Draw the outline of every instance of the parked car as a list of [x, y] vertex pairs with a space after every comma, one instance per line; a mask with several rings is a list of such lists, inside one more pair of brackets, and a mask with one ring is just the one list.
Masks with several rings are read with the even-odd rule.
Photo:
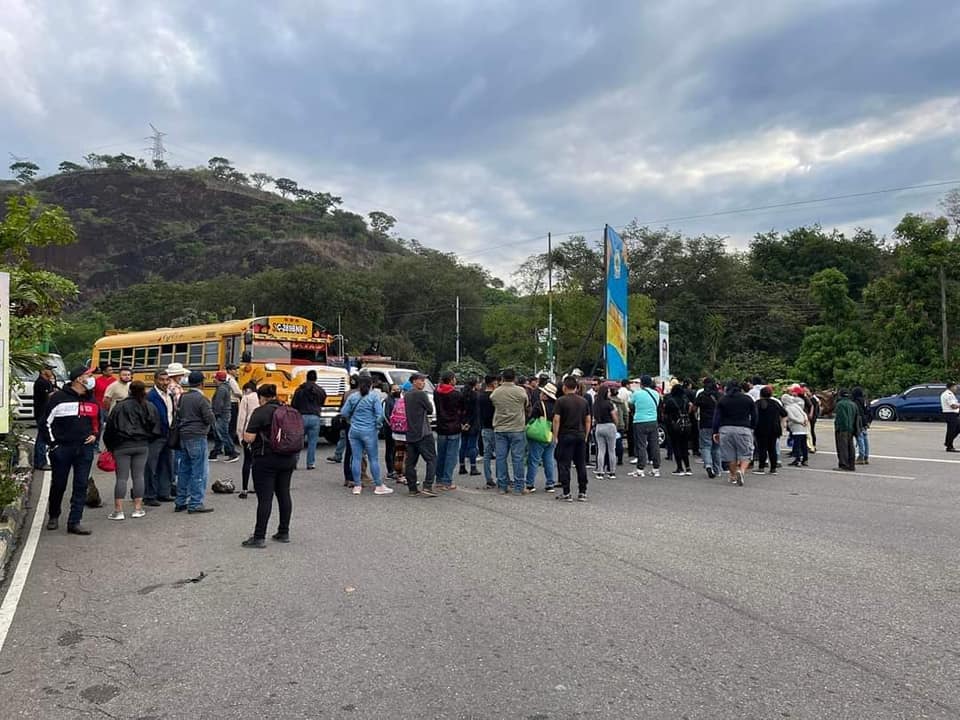
[[[34, 381], [39, 377], [37, 372], [27, 373], [12, 367], [13, 380], [17, 397], [17, 405], [14, 418], [18, 421], [27, 424], [34, 423], [33, 390]], [[54, 367], [54, 373], [58, 387], [63, 387], [68, 381], [68, 374], [62, 358], [57, 354], [49, 354], [46, 361]]]
[[941, 415], [940, 395], [945, 391], [946, 385], [942, 383], [928, 383], [912, 386], [900, 394], [879, 398], [872, 401], [870, 405], [872, 414], [875, 419], [883, 421], [919, 419], [939, 419]]

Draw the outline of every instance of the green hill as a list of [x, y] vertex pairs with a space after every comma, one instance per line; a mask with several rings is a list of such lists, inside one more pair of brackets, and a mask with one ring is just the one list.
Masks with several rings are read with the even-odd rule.
[[[223, 274], [244, 277], [272, 268], [286, 268], [304, 264], [319, 267], [372, 267], [385, 256], [403, 254], [404, 248], [382, 231], [371, 230], [362, 216], [336, 208], [339, 199], [323, 194], [300, 200], [287, 200], [275, 194], [215, 178], [204, 170], [89, 169], [63, 173], [36, 181], [29, 187], [42, 201], [64, 207], [75, 224], [79, 241], [74, 245], [37, 251], [34, 260], [79, 282], [85, 299], [142, 282], [150, 277], [186, 281], [200, 280]], [[0, 199], [20, 188], [7, 182], [0, 189]]]

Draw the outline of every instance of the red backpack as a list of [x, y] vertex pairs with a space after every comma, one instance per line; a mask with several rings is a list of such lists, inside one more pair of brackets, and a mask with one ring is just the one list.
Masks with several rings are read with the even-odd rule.
[[275, 410], [272, 417], [269, 444], [272, 452], [276, 454], [287, 455], [297, 454], [303, 449], [305, 436], [303, 420], [301, 414], [295, 409], [287, 405], [280, 405]]
[[393, 407], [389, 420], [389, 425], [392, 432], [399, 434], [405, 434], [408, 430], [408, 423], [405, 410], [405, 399], [402, 394], [396, 401]]

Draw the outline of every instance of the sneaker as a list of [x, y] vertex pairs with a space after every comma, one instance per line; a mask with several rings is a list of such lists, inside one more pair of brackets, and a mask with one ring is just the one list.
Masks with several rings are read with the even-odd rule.
[[469, 472], [469, 476], [479, 476], [482, 474], [476, 467], [472, 467]]
[[432, 485], [430, 487], [424, 486], [420, 489], [420, 494], [425, 497], [438, 497]]
[[527, 488], [525, 487], [521, 492], [522, 495], [529, 495], [534, 493], [535, 492], [535, 488]]
[[212, 454], [211, 453], [208, 457], [208, 461], [210, 462], [214, 462], [219, 461], [219, 459], [218, 455]]
[[457, 489], [457, 486], [451, 482], [450, 484], [438, 483], [436, 487], [438, 490], [447, 491], [452, 491]]
[[635, 458], [630, 458], [629, 462], [632, 464], [637, 464], [638, 462], [638, 458], [634, 457]]
[[465, 465], [460, 464], [458, 474], [461, 475], [467, 475], [468, 472], [465, 466]]
[[800, 463], [801, 467], [808, 467], [808, 462], [806, 461], [804, 461]]
[[569, 494], [561, 494], [556, 496], [556, 500], [560, 501], [569, 502], [573, 502], [573, 497]]
[[510, 495], [512, 491], [508, 488], [509, 489], [501, 489], [497, 492], [501, 495]]
[[628, 473], [629, 478], [630, 477], [637, 477], [641, 478], [645, 477], [645, 473], [644, 470], [635, 470]]
[[125, 519], [124, 513], [121, 511], [115, 511], [108, 514], [108, 519], [111, 520], [121, 521]]
[[241, 491], [238, 495], [238, 499], [247, 499], [248, 497], [248, 493], [243, 491]]
[[175, 505], [174, 508], [174, 512], [180, 512], [187, 511], [188, 507], [185, 505]]
[[587, 494], [585, 493], [579, 493], [577, 499], [578, 502], [586, 502], [588, 501]]
[[352, 490], [352, 494], [355, 495], [361, 495], [362, 491], [362, 485], [354, 485]]
[[384, 485], [380, 485], [375, 488], [374, 493], [376, 495], [389, 495], [394, 493], [394, 490]]
[[150, 498], [152, 499], [144, 499], [143, 502], [144, 505], [152, 507], [159, 507], [163, 504], [158, 500]]
[[327, 457], [326, 460], [328, 463], [335, 464], [341, 464], [342, 460], [335, 457]]
[[534, 486], [530, 486], [525, 488], [526, 492], [527, 490], [529, 494], [535, 493], [536, 491], [536, 487]]
[[736, 484], [741, 487], [744, 485], [744, 474], [742, 471], [738, 470], [736, 474]]
[[489, 489], [497, 487], [497, 483], [491, 480], [487, 480], [485, 484], [485, 487]]
[[763, 469], [758, 469], [754, 471], [755, 476], [756, 475], [763, 475], [767, 474], [767, 471]]
[[768, 474], [771, 475], [777, 475], [779, 471], [775, 470], [770, 470]]
[[617, 475], [615, 473], [611, 472], [609, 473], [607, 473], [607, 478], [610, 479], [617, 479]]
[[790, 467], [798, 467], [800, 466], [800, 462], [795, 460], [787, 465]]
[[869, 465], [869, 460], [868, 458], [864, 458], [863, 463], [865, 465]]
[[257, 549], [262, 549], [266, 548], [266, 543], [264, 538], [257, 538], [252, 536], [245, 540], [241, 544], [243, 547]]
[[657, 467], [652, 470], [652, 477], [659, 478], [660, 476], [660, 471]]
[[227, 456], [224, 461], [226, 463], [234, 463], [240, 460], [240, 454], [232, 454], [234, 455]]
[[188, 508], [188, 514], [201, 514], [214, 512], [214, 508], [207, 507], [203, 505], [198, 506], [193, 508]]
[[692, 476], [693, 473], [692, 472], [690, 469], [686, 469], [683, 474], [686, 476]]
[[718, 475], [712, 466], [707, 466], [706, 469], [706, 473], [708, 477], [708, 478], [713, 479]]
[[282, 533], [278, 532], [272, 535], [271, 538], [277, 542], [286, 543], [290, 543], [290, 535], [286, 533]]
[[131, 513], [131, 517], [134, 518], [141, 518], [145, 516], [146, 515], [146, 511], [141, 508], [142, 509], [136, 509]]
[[605, 475], [606, 474], [602, 471], [598, 470], [594, 470], [593, 472], [596, 479], [603, 479]]
[[682, 476], [686, 473], [682, 470], [675, 470], [670, 472], [670, 474], [674, 476]]
[[306, 470], [313, 470], [317, 467], [314, 465], [307, 465], [306, 468]]
[[556, 489], [554, 486], [550, 486], [545, 488], [545, 492], [549, 494], [551, 494], [555, 493]]

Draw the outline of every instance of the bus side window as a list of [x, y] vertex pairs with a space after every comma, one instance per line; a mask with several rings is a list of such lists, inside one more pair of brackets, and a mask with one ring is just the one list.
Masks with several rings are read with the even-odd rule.
[[160, 367], [165, 368], [175, 361], [173, 361], [173, 345], [171, 344], [161, 345], [159, 363]]
[[189, 351], [187, 363], [187, 367], [193, 368], [203, 366], [203, 343], [191, 343], [189, 346]]
[[174, 362], [182, 363], [185, 367], [187, 364], [187, 359], [188, 345], [185, 343], [179, 343], [174, 346]]
[[133, 367], [138, 370], [142, 370], [146, 365], [146, 347], [138, 347], [134, 349], [133, 362]]
[[225, 339], [224, 365], [233, 364], [238, 365], [241, 360], [241, 344], [239, 335], [235, 335], [233, 336], [227, 336]]
[[204, 353], [203, 366], [208, 369], [218, 369], [221, 367], [220, 360], [220, 343], [217, 341], [209, 341], [204, 343]]
[[159, 356], [160, 350], [157, 346], [147, 347], [146, 350], [145, 367], [154, 370], [158, 369]]

